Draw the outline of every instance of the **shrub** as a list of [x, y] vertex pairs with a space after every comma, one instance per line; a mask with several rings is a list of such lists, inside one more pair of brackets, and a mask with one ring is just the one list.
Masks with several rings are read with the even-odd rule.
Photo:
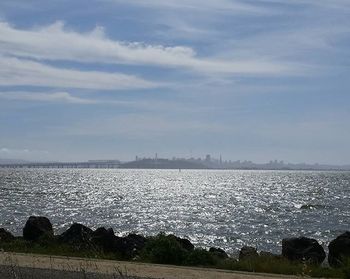
[[141, 259], [154, 263], [165, 264], [170, 264], [181, 265], [183, 262], [188, 252], [182, 248], [180, 244], [175, 238], [167, 236], [164, 234], [159, 234], [156, 236], [150, 238], [141, 253]]
[[190, 252], [187, 257], [186, 260], [185, 264], [187, 265], [198, 266], [212, 266], [216, 264], [217, 260], [217, 258], [211, 253], [206, 250], [198, 248]]

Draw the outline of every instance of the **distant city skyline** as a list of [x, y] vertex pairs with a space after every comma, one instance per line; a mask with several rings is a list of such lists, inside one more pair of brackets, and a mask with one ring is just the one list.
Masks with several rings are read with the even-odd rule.
[[0, 6], [0, 157], [36, 161], [83, 161], [115, 157], [124, 161], [134, 160], [136, 154], [146, 157], [156, 153], [161, 157], [198, 157], [207, 154], [222, 154], [222, 160], [228, 158], [264, 162], [277, 159], [287, 162], [299, 162], [342, 165], [350, 164], [350, 78], [350, 1], [338, 0], [298, 0], [292, 1], [272, 0], [166, 0], [129, 1], [113, 0], [70, 1], [64, 0], [1, 0]]
[[328, 171], [332, 170], [337, 171], [350, 171], [350, 165], [340, 165], [320, 164], [316, 163], [312, 164], [302, 163], [285, 163], [284, 161], [272, 160], [264, 163], [260, 163], [244, 160], [223, 160], [221, 155], [219, 159], [213, 158], [208, 154], [203, 158], [179, 158], [175, 157], [169, 158], [160, 158], [156, 152], [155, 157], [145, 157], [141, 158], [137, 156], [131, 161], [121, 161], [117, 159], [80, 161], [72, 162], [62, 162], [58, 161], [46, 162], [36, 162], [9, 160], [4, 160], [0, 159], [0, 168], [56, 168], [54, 169], [68, 168], [101, 169], [160, 169], [196, 169], [249, 170], [313, 170]]
[[69, 164], [71, 163], [112, 164], [123, 164], [133, 162], [138, 162], [151, 160], [156, 161], [160, 160], [179, 161], [185, 161], [203, 163], [207, 166], [222, 168], [253, 168], [251, 169], [259, 168], [263, 169], [270, 166], [271, 168], [282, 169], [290, 167], [292, 169], [310, 169], [310, 167], [316, 169], [332, 169], [333, 167], [336, 169], [342, 169], [350, 170], [350, 164], [337, 164], [313, 162], [293, 162], [276, 159], [265, 161], [254, 161], [245, 159], [229, 158], [224, 159], [221, 154], [217, 157], [210, 154], [206, 154], [202, 156], [192, 157], [194, 156], [173, 156], [169, 157], [159, 156], [157, 152], [152, 156], [142, 156], [136, 155], [134, 159], [123, 160], [116, 157], [82, 160], [61, 161], [57, 160], [48, 161], [38, 160], [30, 160], [12, 159], [0, 158], [0, 164], [16, 164], [39, 163], [37, 164], [45, 163], [65, 163]]

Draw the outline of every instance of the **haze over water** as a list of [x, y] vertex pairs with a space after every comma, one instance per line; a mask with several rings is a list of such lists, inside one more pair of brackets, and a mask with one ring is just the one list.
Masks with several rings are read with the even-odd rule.
[[20, 235], [26, 219], [31, 215], [45, 215], [53, 222], [56, 233], [61, 233], [74, 222], [79, 222], [93, 228], [101, 226], [112, 227], [118, 235], [134, 231], [146, 235], [153, 235], [162, 231], [186, 237], [199, 246], [207, 247], [214, 246], [223, 248], [230, 253], [234, 253], [244, 245], [256, 246], [260, 250], [279, 252], [282, 238], [302, 235], [315, 238], [325, 245], [333, 238], [349, 228], [350, 212], [349, 204], [350, 196], [350, 172], [257, 171], [182, 170], [148, 170], [44, 169], [1, 169], [0, 177], [0, 226]]

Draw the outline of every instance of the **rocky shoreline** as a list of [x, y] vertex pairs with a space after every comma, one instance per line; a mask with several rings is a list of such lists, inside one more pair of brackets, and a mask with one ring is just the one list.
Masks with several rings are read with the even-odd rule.
[[[314, 239], [304, 237], [292, 238], [286, 238], [282, 240], [282, 250], [280, 255], [270, 253], [263, 251], [258, 252], [256, 248], [247, 246], [241, 248], [238, 259], [232, 259], [222, 248], [212, 247], [207, 250], [201, 248], [197, 248], [187, 239], [171, 235], [160, 234], [153, 237], [146, 237], [135, 233], [131, 233], [124, 237], [120, 237], [116, 236], [112, 228], [107, 229], [103, 227], [93, 230], [81, 224], [75, 223], [71, 225], [69, 229], [59, 235], [54, 235], [53, 226], [48, 218], [40, 216], [30, 216], [23, 229], [23, 236], [16, 237], [4, 228], [0, 228], [0, 250], [4, 244], [6, 244], [21, 240], [36, 244], [44, 247], [53, 243], [57, 245], [64, 245], [76, 251], [82, 251], [101, 252], [115, 255], [121, 259], [139, 261], [146, 259], [150, 262], [172, 264], [181, 264], [185, 258], [188, 264], [207, 266], [211, 265], [217, 260], [236, 260], [240, 262], [254, 260], [261, 258], [281, 259], [285, 259], [292, 262], [301, 262], [316, 266], [322, 264], [325, 260], [327, 256], [322, 246]], [[331, 267], [337, 268], [347, 264], [350, 257], [350, 232], [346, 231], [328, 244], [328, 262]]]

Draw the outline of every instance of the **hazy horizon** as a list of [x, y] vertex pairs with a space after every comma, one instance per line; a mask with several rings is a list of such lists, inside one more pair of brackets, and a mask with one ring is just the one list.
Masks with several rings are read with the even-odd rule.
[[[226, 158], [221, 156], [222, 162], [227, 163], [248, 163], [261, 165], [273, 163], [288, 165], [288, 164], [295, 165], [300, 165], [304, 164], [310, 166], [318, 165], [323, 166], [346, 167], [350, 166], [350, 164], [341, 164], [329, 163], [325, 162], [323, 163], [318, 162], [296, 161], [286, 161], [282, 159], [273, 159], [265, 161], [255, 161], [247, 159], [233, 158]], [[102, 158], [91, 158], [84, 160], [70, 160], [66, 161], [54, 160], [26, 160], [19, 158], [4, 158], [0, 157], [0, 164], [4, 161], [6, 165], [10, 161], [19, 162], [42, 163], [48, 163], [52, 162], [63, 163], [69, 163], [95, 161], [120, 161], [121, 163], [125, 163], [129, 162], [136, 161], [136, 155], [134, 158], [126, 159], [121, 159], [116, 157]], [[170, 157], [163, 156], [159, 156], [157, 153], [157, 159], [172, 160], [199, 160], [205, 161], [205, 156], [168, 156]], [[143, 156], [137, 156], [137, 160], [154, 160], [156, 156], [148, 155]], [[206, 155], [210, 155], [213, 162], [220, 161], [220, 157], [212, 156], [211, 157], [211, 153]]]
[[207, 153], [217, 158], [222, 154], [224, 160], [248, 160], [261, 163], [276, 159], [294, 163], [350, 165], [350, 93], [350, 47], [350, 2], [342, 0], [298, 0], [294, 1], [272, 0], [223, 0], [209, 1], [189, 0], [145, 1], [97, 0], [87, 1], [2, 0], [0, 4], [0, 158], [36, 161], [83, 161], [97, 159], [133, 160], [136, 156], [151, 157], [156, 153], [162, 158], [183, 157], [204, 157]]

